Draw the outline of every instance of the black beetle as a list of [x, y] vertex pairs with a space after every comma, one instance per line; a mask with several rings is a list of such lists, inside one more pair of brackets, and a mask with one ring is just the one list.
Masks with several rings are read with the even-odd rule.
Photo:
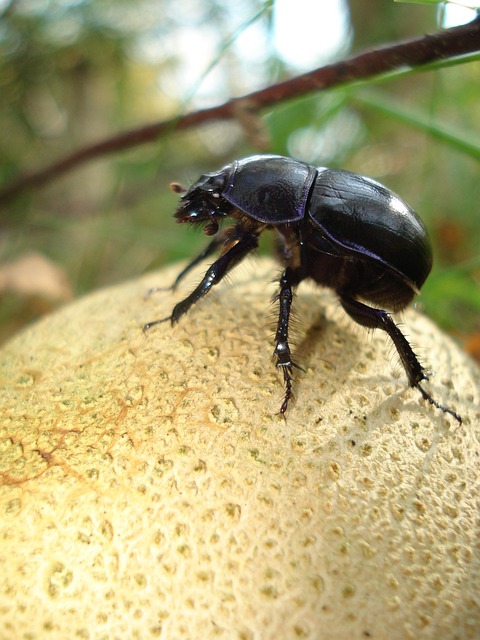
[[[432, 262], [431, 244], [425, 227], [415, 212], [393, 192], [374, 180], [348, 171], [314, 167], [287, 157], [271, 155], [257, 155], [230, 163], [217, 172], [203, 175], [187, 190], [175, 183], [170, 187], [182, 197], [174, 216], [177, 221], [204, 224], [204, 233], [215, 236], [208, 245], [178, 276], [171, 288], [175, 288], [192, 267], [221, 247], [220, 257], [209, 267], [200, 283], [193, 292], [175, 306], [170, 316], [146, 324], [144, 330], [169, 319], [173, 325], [239, 262], [258, 246], [259, 235], [266, 229], [275, 229], [278, 241], [278, 255], [284, 266], [278, 295], [279, 315], [275, 339], [274, 357], [284, 376], [285, 396], [279, 413], [284, 414], [292, 395], [292, 373], [297, 364], [293, 361], [289, 344], [289, 321], [294, 289], [306, 277], [335, 290], [345, 311], [358, 323], [368, 328], [385, 330], [396, 347], [411, 386], [417, 388], [424, 399], [461, 422], [461, 416], [437, 402], [419, 383], [428, 377], [407, 340], [384, 307], [393, 311], [403, 310], [419, 291], [431, 270]], [[228, 217], [235, 219], [236, 223], [219, 231], [219, 222]]]

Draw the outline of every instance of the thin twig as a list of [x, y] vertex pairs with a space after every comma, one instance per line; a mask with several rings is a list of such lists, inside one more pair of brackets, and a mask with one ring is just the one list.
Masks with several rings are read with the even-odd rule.
[[426, 64], [480, 51], [480, 16], [471, 23], [414, 39], [377, 48], [339, 62], [322, 67], [310, 72], [228, 101], [218, 106], [199, 110], [121, 133], [92, 145], [82, 148], [39, 170], [19, 177], [0, 191], [0, 204], [6, 204], [26, 190], [40, 187], [55, 178], [91, 160], [157, 140], [161, 135], [197, 126], [208, 121], [234, 119], [242, 105], [248, 105], [248, 109], [261, 110], [284, 101], [311, 93], [407, 68], [416, 68]]

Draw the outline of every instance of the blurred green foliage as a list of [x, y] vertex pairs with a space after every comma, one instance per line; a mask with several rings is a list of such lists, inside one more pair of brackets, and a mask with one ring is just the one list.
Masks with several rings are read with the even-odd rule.
[[[177, 198], [168, 188], [170, 181], [187, 182], [240, 156], [263, 151], [296, 156], [312, 164], [338, 166], [377, 178], [402, 195], [420, 213], [431, 233], [435, 250], [435, 268], [419, 299], [426, 311], [447, 329], [462, 335], [480, 331], [480, 185], [478, 166], [480, 154], [480, 60], [472, 55], [468, 60], [415, 72], [401, 73], [280, 104], [261, 116], [269, 142], [267, 149], [236, 122], [211, 124], [187, 132], [172, 132], [158, 142], [94, 161], [38, 190], [23, 194], [0, 213], [0, 266], [34, 250], [61, 267], [75, 295], [131, 277], [169, 261], [187, 258], [206, 242], [198, 231], [177, 227], [171, 217]], [[21, 173], [44, 166], [79, 147], [125, 130], [193, 109], [214, 105], [297, 73], [282, 56], [274, 43], [275, 1], [245, 0], [235, 8], [214, 0], [138, 0], [12, 0], [0, 4], [0, 188]], [[375, 45], [440, 29], [436, 8], [370, 0], [351, 0], [347, 7], [347, 28], [338, 50], [324, 60], [319, 53], [318, 65]], [[4, 337], [46, 308], [4, 286], [0, 315], [0, 337]], [[301, 46], [319, 47], [315, 41]]]

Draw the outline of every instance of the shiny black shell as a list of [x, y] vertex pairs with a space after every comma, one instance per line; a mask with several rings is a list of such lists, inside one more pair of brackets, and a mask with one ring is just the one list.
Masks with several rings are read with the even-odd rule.
[[231, 164], [227, 182], [221, 195], [229, 202], [256, 220], [270, 224], [277, 225], [299, 221], [304, 217], [311, 189], [317, 173], [315, 168], [287, 157], [260, 155], [237, 161]]
[[308, 213], [314, 224], [336, 244], [348, 252], [374, 260], [397, 272], [402, 278], [412, 284], [412, 288], [418, 291], [429, 274], [432, 264], [432, 252], [427, 230], [415, 211], [393, 192], [372, 179], [347, 171], [320, 168], [309, 201]]
[[297, 223], [307, 215], [318, 230], [328, 240], [333, 254], [340, 256], [350, 255], [376, 262], [395, 274], [412, 288], [417, 293], [430, 272], [432, 264], [432, 252], [427, 230], [415, 211], [396, 194], [381, 184], [369, 178], [347, 171], [313, 166], [282, 156], [259, 155], [243, 159], [226, 166], [221, 172], [224, 177], [221, 197], [252, 218], [272, 226]]

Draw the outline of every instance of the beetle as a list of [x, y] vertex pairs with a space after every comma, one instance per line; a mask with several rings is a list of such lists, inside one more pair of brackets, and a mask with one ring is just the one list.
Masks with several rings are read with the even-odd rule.
[[[293, 298], [297, 285], [308, 278], [335, 291], [344, 310], [355, 322], [370, 329], [380, 329], [386, 332], [394, 343], [410, 384], [432, 405], [461, 422], [460, 415], [437, 401], [420, 383], [429, 377], [407, 340], [386, 309], [396, 313], [407, 307], [423, 285], [432, 268], [432, 249], [426, 228], [414, 210], [397, 195], [373, 179], [345, 170], [315, 167], [288, 157], [273, 155], [254, 155], [228, 164], [218, 171], [203, 175], [187, 189], [175, 183], [170, 186], [181, 198], [174, 215], [177, 222], [203, 224], [205, 235], [214, 236], [206, 248], [182, 270], [171, 287], [173, 291], [192, 268], [219, 249], [220, 255], [207, 270], [199, 285], [184, 299], [174, 306], [171, 315], [144, 325], [145, 331], [154, 325], [167, 321], [173, 325], [236, 265], [258, 246], [259, 236], [265, 229], [274, 230], [277, 238], [277, 254], [283, 266], [276, 298], [279, 308], [274, 351], [276, 366], [282, 370], [285, 390], [280, 412], [284, 414], [293, 395], [293, 370], [300, 367], [293, 361], [289, 341], [289, 323]], [[235, 223], [220, 229], [220, 224], [228, 217]]]

